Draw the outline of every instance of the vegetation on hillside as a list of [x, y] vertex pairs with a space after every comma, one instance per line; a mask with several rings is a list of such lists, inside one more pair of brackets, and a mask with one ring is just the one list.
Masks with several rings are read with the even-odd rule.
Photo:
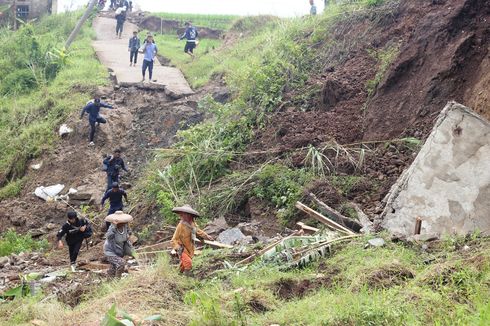
[[[223, 105], [208, 98], [199, 103], [201, 107], [211, 118], [187, 130], [178, 133], [179, 141], [172, 150], [162, 151], [150, 169], [157, 172], [149, 174], [149, 196], [159, 204], [165, 217], [171, 218], [170, 209], [176, 203], [191, 202], [202, 209], [208, 218], [227, 213], [241, 204], [238, 194], [244, 195], [257, 194], [280, 210], [285, 221], [291, 216], [292, 204], [301, 197], [301, 191], [314, 176], [324, 177], [325, 173], [335, 174], [335, 165], [318, 149], [310, 148], [305, 158], [304, 171], [297, 170], [286, 173], [294, 187], [290, 189], [280, 189], [280, 195], [273, 195], [271, 191], [257, 191], [274, 187], [273, 183], [262, 186], [251, 186], [262, 183], [260, 177], [264, 166], [254, 166], [233, 175], [229, 163], [240, 159], [257, 130], [263, 126], [267, 115], [288, 104], [301, 108], [306, 94], [315, 95], [319, 90], [306, 84], [309, 77], [327, 64], [335, 65], [345, 60], [349, 51], [356, 43], [337, 44], [332, 37], [332, 28], [340, 21], [348, 22], [363, 18], [390, 15], [398, 1], [392, 1], [386, 6], [376, 7], [380, 2], [361, 1], [353, 3], [332, 6], [323, 15], [283, 20], [269, 19], [258, 29], [234, 43], [198, 56], [194, 62], [177, 64], [188, 76], [197, 76], [200, 85], [213, 76], [222, 76], [233, 95], [233, 100]], [[337, 156], [346, 155], [356, 170], [363, 161], [364, 150], [347, 149], [333, 143], [328, 149], [338, 152]], [[386, 69], [387, 62], [392, 59], [397, 49], [391, 49], [379, 54], [381, 62], [380, 73], [372, 84], [376, 85]], [[264, 170], [273, 169], [272, 175], [281, 175], [290, 168], [286, 159]], [[254, 17], [235, 22], [235, 29], [240, 30], [242, 25], [247, 25], [247, 19], [256, 22], [259, 18]], [[298, 96], [285, 102], [284, 94], [293, 89]], [[281, 153], [277, 156], [286, 157], [289, 153]], [[311, 177], [297, 177], [305, 173]], [[290, 181], [280, 180], [284, 185]]]
[[46, 239], [40, 240], [34, 240], [29, 234], [23, 235], [17, 234], [14, 230], [9, 230], [0, 236], [0, 257], [7, 256], [13, 253], [17, 254], [22, 252], [26, 252], [45, 249], [48, 247], [48, 242]]
[[106, 83], [106, 71], [95, 58], [90, 42], [94, 35], [89, 25], [84, 27], [69, 52], [63, 49], [63, 44], [79, 17], [79, 12], [45, 17], [38, 23], [23, 24], [18, 31], [12, 31], [5, 28], [0, 29], [1, 54], [0, 65], [0, 150], [0, 188], [0, 200], [17, 194], [20, 190], [27, 163], [52, 145], [56, 135], [54, 126], [65, 120], [70, 113], [79, 108], [89, 98], [89, 94], [96, 86]]
[[152, 13], [152, 15], [168, 20], [178, 21], [183, 28], [186, 21], [191, 21], [196, 27], [203, 27], [225, 31], [229, 29], [233, 23], [238, 17], [233, 15], [216, 15], [194, 14], [163, 13]]

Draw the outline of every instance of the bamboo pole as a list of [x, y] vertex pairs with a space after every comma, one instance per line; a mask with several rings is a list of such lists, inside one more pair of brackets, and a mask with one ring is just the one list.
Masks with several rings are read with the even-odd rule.
[[82, 27], [85, 22], [89, 17], [93, 10], [97, 2], [97, 0], [91, 0], [85, 12], [81, 18], [80, 19], [68, 38], [65, 44], [65, 49], [67, 50], [76, 37], [80, 31]]

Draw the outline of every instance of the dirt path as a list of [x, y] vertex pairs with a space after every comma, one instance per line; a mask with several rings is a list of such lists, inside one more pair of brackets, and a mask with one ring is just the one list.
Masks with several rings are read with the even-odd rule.
[[[79, 120], [79, 111], [75, 112], [65, 123], [74, 130], [68, 136], [59, 140], [52, 150], [46, 152], [30, 163], [43, 163], [39, 170], [29, 170], [26, 175], [24, 188], [19, 197], [0, 202], [0, 233], [12, 227], [22, 233], [28, 232], [38, 237], [46, 237], [53, 246], [57, 230], [65, 220], [68, 207], [64, 202], [45, 202], [32, 194], [37, 186], [47, 186], [60, 183], [65, 185], [64, 193], [73, 188], [89, 195], [90, 199], [85, 203], [96, 207], [105, 189], [105, 173], [101, 169], [103, 155], [112, 153], [115, 148], [120, 148], [131, 173], [122, 177], [122, 183], [134, 184], [145, 170], [146, 164], [153, 156], [153, 149], [170, 146], [175, 140], [175, 135], [182, 126], [189, 126], [201, 121], [203, 115], [195, 109], [200, 95], [196, 94], [175, 100], [175, 94], [169, 95], [161, 90], [139, 84], [134, 86], [130, 83], [123, 86], [113, 85], [98, 89], [105, 101], [116, 106], [114, 110], [102, 109], [101, 114], [109, 121], [97, 129], [94, 147], [88, 146], [88, 119]], [[63, 250], [50, 250], [44, 255], [27, 255], [17, 259], [20, 263], [0, 269], [0, 290], [11, 287], [17, 281], [9, 281], [9, 277], [32, 272], [39, 272], [44, 275], [48, 271], [59, 270], [68, 267], [68, 255], [67, 248]], [[110, 69], [120, 67], [123, 74], [133, 69], [137, 76], [140, 69], [127, 66], [123, 67], [116, 61], [127, 56], [126, 40], [113, 39], [106, 42], [98, 43], [104, 53], [109, 54], [115, 63], [102, 61]], [[101, 232], [92, 237], [94, 244], [90, 249], [83, 248], [79, 261], [93, 261], [102, 257]], [[138, 208], [132, 211], [136, 218], [134, 225], [137, 230], [159, 217]], [[69, 292], [79, 290], [78, 285], [74, 286], [68, 278], [66, 282], [59, 280], [57, 284], [60, 288], [70, 285]], [[99, 23], [95, 28], [101, 38], [108, 36], [109, 28], [104, 29]], [[94, 220], [97, 226], [102, 225], [105, 212], [101, 212]], [[133, 190], [128, 189], [130, 200], [136, 201]], [[179, 71], [180, 79], [175, 84], [184, 83], [189, 86]], [[107, 24], [111, 20], [100, 18], [99, 22]], [[113, 43], [122, 43], [117, 48]], [[169, 83], [173, 80], [167, 75]], [[55, 125], [53, 132], [58, 129]]]
[[[129, 67], [128, 39], [132, 36], [132, 32], [138, 30], [137, 26], [128, 22], [125, 23], [122, 37], [120, 40], [115, 34], [115, 20], [110, 18], [103, 17], [99, 17], [94, 20], [93, 26], [96, 32], [97, 40], [93, 42], [93, 46], [100, 60], [103, 64], [114, 72], [118, 84], [128, 86], [140, 84], [142, 79], [141, 68], [141, 64], [143, 60], [143, 54], [139, 54], [136, 67]], [[190, 95], [194, 93], [187, 82], [179, 69], [171, 67], [162, 66], [156, 57], [155, 59], [153, 73], [153, 80], [157, 81], [153, 83], [151, 87], [165, 89], [166, 93], [178, 98]], [[140, 37], [142, 42], [145, 35], [141, 34]]]

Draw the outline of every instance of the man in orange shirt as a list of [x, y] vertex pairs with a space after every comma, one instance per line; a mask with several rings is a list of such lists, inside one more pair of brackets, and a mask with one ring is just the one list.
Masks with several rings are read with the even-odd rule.
[[178, 255], [180, 259], [180, 271], [187, 275], [192, 268], [192, 259], [194, 255], [195, 246], [195, 242], [197, 238], [208, 240], [212, 240], [214, 239], [198, 227], [194, 220], [195, 218], [201, 215], [189, 205], [185, 205], [181, 207], [175, 207], [172, 211], [178, 214], [181, 219], [176, 229], [172, 239], [172, 255]]

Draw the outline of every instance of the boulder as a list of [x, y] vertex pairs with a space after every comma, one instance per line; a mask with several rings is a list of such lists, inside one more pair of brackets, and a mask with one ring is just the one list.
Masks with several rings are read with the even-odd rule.
[[239, 242], [246, 237], [245, 236], [242, 232], [241, 232], [239, 228], [235, 227], [222, 232], [217, 238], [217, 241], [224, 244], [232, 245]]

